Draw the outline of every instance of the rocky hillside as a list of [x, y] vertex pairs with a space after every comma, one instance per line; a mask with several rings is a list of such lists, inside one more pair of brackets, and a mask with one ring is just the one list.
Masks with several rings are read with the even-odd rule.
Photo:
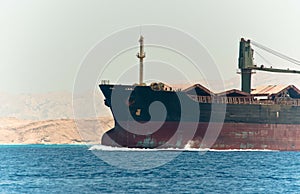
[[14, 118], [0, 118], [0, 144], [70, 144], [93, 143], [100, 144], [100, 139], [104, 132], [112, 128], [114, 124], [112, 117], [102, 117], [97, 119], [87, 119], [83, 120], [75, 121], [71, 119], [59, 119], [39, 121], [22, 120]]

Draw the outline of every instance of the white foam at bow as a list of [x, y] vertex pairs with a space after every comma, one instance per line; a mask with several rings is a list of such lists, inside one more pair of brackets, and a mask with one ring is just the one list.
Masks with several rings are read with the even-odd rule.
[[190, 148], [188, 146], [184, 146], [186, 147], [182, 149], [176, 148], [163, 148], [159, 149], [155, 148], [154, 149], [146, 148], [135, 148], [119, 147], [115, 147], [103, 145], [99, 144], [100, 145], [94, 145], [89, 148], [89, 150], [108, 151], [140, 151], [144, 152], [151, 151], [149, 152], [158, 151], [180, 151], [178, 152], [186, 151], [203, 152], [207, 151], [222, 152], [228, 152], [239, 151], [243, 152], [256, 151], [265, 151], [269, 152], [271, 151], [275, 151], [277, 150], [258, 149], [230, 149], [224, 150], [208, 149]]

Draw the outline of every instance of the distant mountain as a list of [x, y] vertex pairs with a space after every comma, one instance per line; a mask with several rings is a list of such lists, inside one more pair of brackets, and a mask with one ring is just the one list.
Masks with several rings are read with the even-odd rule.
[[[0, 144], [85, 144], [83, 143], [92, 144], [99, 144], [102, 136], [104, 132], [112, 128], [114, 124], [112, 117], [103, 117], [95, 119], [80, 120], [75, 122], [73, 119], [61, 119], [38, 121], [22, 120], [10, 117], [11, 118], [0, 118]], [[82, 127], [77, 128], [79, 124]]]
[[[0, 95], [0, 104], [1, 102], [0, 111], [0, 117], [14, 117], [22, 119], [36, 120], [57, 119], [69, 119], [74, 117], [73, 115], [72, 92], [53, 92], [38, 94], [8, 94], [2, 92]], [[95, 105], [95, 109], [97, 109], [97, 116], [105, 116], [110, 115], [108, 108], [104, 106], [102, 94], [98, 93], [95, 94], [93, 99], [90, 99], [85, 96], [82, 96], [82, 99], [77, 100], [76, 103], [80, 103], [76, 106], [82, 107], [82, 115], [86, 115], [87, 117], [91, 117], [90, 112], [92, 111], [86, 109], [85, 105], [87, 100], [93, 100]]]
[[[14, 94], [0, 93], [0, 134], [0, 144], [66, 144], [99, 143], [103, 133], [113, 127], [113, 121], [108, 108], [104, 105], [102, 96], [100, 91], [92, 95], [86, 93], [76, 98], [76, 100], [72, 99], [72, 93], [68, 92], [52, 92], [40, 94]], [[73, 110], [73, 101], [80, 112], [74, 119]], [[86, 106], [87, 102], [91, 102], [94, 106], [89, 108]]]

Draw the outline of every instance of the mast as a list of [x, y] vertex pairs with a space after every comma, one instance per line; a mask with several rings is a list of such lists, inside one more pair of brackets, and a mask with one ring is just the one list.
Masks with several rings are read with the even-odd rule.
[[143, 81], [143, 59], [145, 58], [144, 45], [144, 38], [141, 34], [139, 41], [140, 45], [140, 51], [137, 55], [137, 56], [140, 60], [138, 61], [140, 62], [139, 65], [139, 85], [143, 85], [144, 84]]

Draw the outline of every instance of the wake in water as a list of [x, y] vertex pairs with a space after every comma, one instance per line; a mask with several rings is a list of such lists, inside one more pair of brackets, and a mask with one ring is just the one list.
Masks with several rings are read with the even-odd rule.
[[135, 151], [148, 152], [167, 151], [175, 151], [180, 152], [184, 151], [189, 152], [204, 152], [208, 151], [215, 152], [231, 152], [235, 151], [246, 152], [252, 151], [259, 152], [273, 152], [278, 150], [257, 149], [232, 149], [220, 150], [205, 148], [191, 148], [187, 145], [183, 148], [156, 148], [152, 149], [148, 148], [135, 148], [119, 147], [115, 147], [103, 145], [99, 144], [100, 145], [94, 145], [89, 148], [89, 150], [95, 151], [93, 150], [102, 151], [130, 151], [137, 152]]
[[[159, 151], [185, 151], [185, 149], [173, 148], [156, 148], [152, 149], [148, 148], [135, 148], [119, 147], [115, 147], [103, 145], [99, 144], [100, 145], [94, 145], [89, 148], [89, 150], [93, 150], [108, 151], [140, 151], [145, 152], [150, 151], [148, 152]], [[194, 150], [196, 149], [192, 149], [190, 150]], [[199, 149], [196, 150], [199, 151]]]

